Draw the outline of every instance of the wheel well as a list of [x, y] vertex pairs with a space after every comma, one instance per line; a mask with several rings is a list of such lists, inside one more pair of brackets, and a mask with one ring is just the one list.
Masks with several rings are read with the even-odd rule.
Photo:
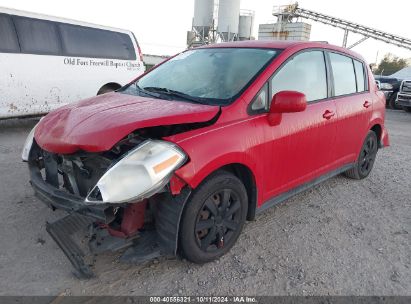
[[97, 95], [99, 95], [110, 91], [114, 91], [122, 87], [121, 86], [121, 85], [117, 83], [113, 82], [110, 82], [101, 87], [97, 93]]
[[231, 173], [240, 179], [243, 183], [246, 189], [248, 198], [249, 200], [248, 205], [247, 220], [254, 220], [256, 211], [257, 201], [257, 192], [255, 180], [254, 176], [251, 170], [247, 166], [237, 163], [226, 165], [218, 170], [223, 170], [227, 171]]
[[377, 136], [378, 144], [379, 148], [381, 146], [381, 142], [382, 128], [379, 124], [374, 125], [371, 129], [371, 130], [375, 132]]

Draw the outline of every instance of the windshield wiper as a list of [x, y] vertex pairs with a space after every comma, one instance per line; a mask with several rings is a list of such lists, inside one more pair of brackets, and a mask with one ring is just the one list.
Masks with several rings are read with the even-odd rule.
[[138, 82], [134, 83], [135, 86], [138, 91], [149, 96], [157, 98], [161, 98], [160, 95], [155, 93], [156, 92], [151, 92], [144, 89], [140, 87], [137, 83]]
[[198, 103], [201, 103], [199, 98], [174, 90], [168, 89], [169, 88], [155, 87], [144, 87], [143, 90], [151, 92], [165, 94], [163, 95], [178, 97], [186, 100], [191, 101]]

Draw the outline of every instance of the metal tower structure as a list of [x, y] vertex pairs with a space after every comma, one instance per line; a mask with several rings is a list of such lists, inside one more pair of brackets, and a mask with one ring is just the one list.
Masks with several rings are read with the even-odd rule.
[[344, 30], [343, 46], [346, 47], [347, 43], [348, 33], [351, 32], [363, 35], [362, 38], [347, 48], [352, 48], [369, 38], [395, 45], [406, 49], [411, 50], [411, 39], [395, 35], [369, 27], [358, 24], [339, 18], [334, 17], [324, 14], [298, 7], [298, 3], [284, 6], [274, 6], [272, 14], [277, 17], [279, 22], [292, 22], [293, 19], [299, 17], [316, 21], [325, 24], [340, 28]]

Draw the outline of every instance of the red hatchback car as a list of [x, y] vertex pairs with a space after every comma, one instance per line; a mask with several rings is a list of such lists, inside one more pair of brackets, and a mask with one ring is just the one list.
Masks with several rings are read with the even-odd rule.
[[81, 276], [92, 276], [92, 271], [84, 259], [84, 250], [74, 236], [78, 230], [87, 228], [88, 248], [94, 253], [124, 249], [122, 261], [141, 262], [164, 255], [173, 256], [179, 253], [191, 261], [198, 263], [208, 262], [225, 254], [236, 242], [246, 220], [251, 220], [260, 212], [343, 171], [349, 178], [360, 179], [368, 176], [373, 166], [378, 149], [389, 145], [388, 135], [384, 126], [385, 97], [377, 88], [371, 72], [361, 56], [346, 49], [322, 43], [249, 41], [211, 45], [185, 51], [169, 59], [117, 91], [68, 105], [50, 113], [41, 120], [28, 137], [22, 155], [29, 165], [32, 185], [37, 195], [52, 208], [63, 209], [69, 212], [68, 216], [47, 226], [47, 230], [63, 250]]

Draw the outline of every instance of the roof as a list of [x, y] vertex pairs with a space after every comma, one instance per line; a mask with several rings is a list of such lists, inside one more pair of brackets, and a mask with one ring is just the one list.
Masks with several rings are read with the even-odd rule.
[[31, 18], [51, 21], [71, 24], [96, 28], [125, 33], [130, 33], [131, 31], [124, 29], [96, 24], [81, 21], [48, 15], [37, 13], [20, 10], [4, 7], [0, 7], [0, 13], [21, 16]]
[[410, 66], [402, 69], [391, 75], [389, 76], [392, 77], [393, 77], [404, 80], [407, 79], [407, 80], [411, 80], [411, 66]]
[[232, 47], [265, 48], [271, 48], [284, 49], [293, 46], [305, 43], [301, 41], [280, 41], [260, 40], [247, 40], [243, 41], [225, 42], [224, 42], [216, 44], [212, 44], [201, 47], [212, 47], [210, 48], [219, 47]]
[[228, 48], [232, 47], [243, 48], [261, 48], [284, 49], [289, 49], [296, 48], [300, 49], [309, 48], [320, 48], [338, 51], [342, 52], [365, 61], [362, 56], [357, 53], [345, 48], [323, 42], [303, 41], [295, 41], [273, 40], [249, 40], [245, 41], [225, 42], [222, 43], [205, 45], [198, 48]]

